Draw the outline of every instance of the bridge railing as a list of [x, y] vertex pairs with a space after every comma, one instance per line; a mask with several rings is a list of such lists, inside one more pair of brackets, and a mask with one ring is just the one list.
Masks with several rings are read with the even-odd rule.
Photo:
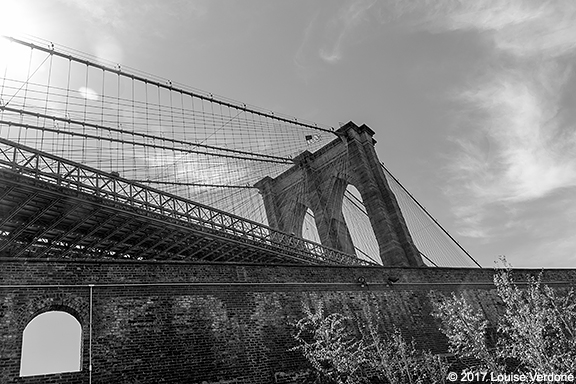
[[107, 173], [94, 168], [37, 150], [0, 137], [0, 167], [8, 168], [19, 174], [126, 205], [137, 211], [142, 210], [219, 231], [280, 250], [292, 255], [298, 256], [302, 259], [324, 263], [351, 265], [376, 265], [369, 262], [307, 240], [275, 230], [262, 224], [174, 195], [125, 179], [114, 173]]

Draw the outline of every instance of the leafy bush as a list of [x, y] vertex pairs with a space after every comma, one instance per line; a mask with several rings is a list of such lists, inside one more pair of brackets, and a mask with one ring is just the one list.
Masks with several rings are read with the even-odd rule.
[[[433, 309], [432, 315], [441, 321], [440, 330], [448, 337], [449, 351], [473, 372], [486, 372], [493, 375], [576, 374], [576, 302], [573, 290], [562, 293], [542, 284], [542, 275], [528, 277], [526, 284], [520, 288], [513, 281], [511, 268], [503, 258], [504, 267], [495, 271], [494, 282], [501, 307], [494, 324], [490, 325], [483, 312], [474, 307], [462, 294], [446, 296], [436, 293], [430, 293]], [[448, 364], [438, 356], [417, 350], [412, 342], [406, 342], [397, 328], [387, 334], [378, 331], [374, 321], [367, 313], [360, 321], [336, 313], [325, 315], [321, 302], [313, 312], [304, 302], [303, 309], [306, 316], [297, 323], [295, 337], [298, 343], [296, 350], [300, 350], [318, 373], [317, 382], [322, 383], [352, 384], [361, 383], [444, 383], [447, 376]], [[488, 331], [496, 329], [490, 336]]]
[[413, 343], [407, 343], [396, 328], [391, 334], [385, 335], [378, 334], [371, 318], [366, 318], [361, 326], [356, 325], [351, 319], [338, 313], [324, 315], [323, 307], [319, 304], [314, 312], [304, 303], [303, 309], [306, 316], [297, 323], [295, 337], [299, 344], [295, 349], [300, 350], [318, 373], [317, 382], [345, 384], [368, 383], [380, 383], [385, 382], [393, 384], [410, 383], [444, 383], [447, 371], [445, 362], [440, 358], [429, 353], [416, 350]]
[[[494, 282], [501, 307], [494, 324], [490, 325], [483, 312], [474, 307], [462, 294], [447, 296], [432, 292], [433, 316], [441, 321], [440, 330], [448, 337], [449, 351], [473, 372], [488, 372], [494, 375], [515, 374], [576, 374], [576, 302], [573, 290], [562, 293], [542, 284], [542, 275], [528, 277], [526, 284], [520, 288], [513, 281], [511, 268], [503, 258], [504, 267], [495, 271]], [[417, 351], [413, 342], [406, 342], [397, 328], [387, 334], [378, 331], [374, 321], [367, 313], [362, 320], [355, 320], [338, 313], [326, 315], [320, 302], [313, 312], [304, 302], [303, 309], [306, 316], [297, 323], [295, 338], [298, 343], [296, 350], [300, 350], [317, 372], [317, 383], [353, 384], [360, 383], [444, 383], [448, 369], [446, 361], [428, 352]], [[495, 330], [490, 336], [488, 330]]]
[[542, 273], [537, 277], [529, 276], [525, 288], [519, 288], [513, 281], [511, 268], [503, 258], [504, 268], [496, 271], [494, 278], [497, 293], [503, 305], [503, 312], [497, 320], [496, 340], [493, 346], [488, 345], [487, 328], [488, 322], [483, 313], [477, 310], [462, 296], [441, 297], [440, 301], [433, 301], [434, 310], [433, 315], [442, 321], [441, 330], [449, 339], [449, 351], [460, 358], [472, 358], [474, 362], [470, 365], [470, 369], [489, 371], [496, 374], [515, 373], [567, 374], [576, 372], [576, 304], [573, 291], [562, 294], [547, 286], [541, 286]]

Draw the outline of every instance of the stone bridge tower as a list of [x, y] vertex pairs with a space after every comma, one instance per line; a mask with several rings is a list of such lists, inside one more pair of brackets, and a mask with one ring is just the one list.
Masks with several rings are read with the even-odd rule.
[[355, 255], [354, 246], [342, 212], [344, 194], [348, 185], [353, 185], [360, 193], [377, 240], [381, 259], [384, 266], [425, 266], [416, 247], [413, 242], [395, 197], [389, 186], [374, 148], [373, 131], [365, 125], [358, 126], [350, 122], [335, 131], [339, 137], [314, 153], [306, 151], [297, 156], [294, 160], [295, 165], [275, 178], [266, 177], [255, 184], [262, 195], [269, 225], [279, 230], [301, 236], [303, 223], [307, 209], [312, 210], [322, 245]]

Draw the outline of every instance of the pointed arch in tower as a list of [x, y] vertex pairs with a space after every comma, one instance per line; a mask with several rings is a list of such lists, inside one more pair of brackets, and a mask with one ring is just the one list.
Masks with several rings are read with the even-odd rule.
[[346, 187], [350, 184], [355, 186], [362, 198], [372, 228], [377, 239], [380, 259], [384, 266], [425, 266], [409, 232], [400, 208], [380, 166], [374, 147], [373, 131], [365, 125], [359, 126], [349, 122], [334, 133], [339, 137], [313, 153], [305, 151], [294, 158], [295, 165], [275, 178], [266, 177], [255, 184], [261, 193], [270, 227], [294, 234], [293, 225], [297, 220], [298, 210], [293, 209], [291, 202], [294, 198], [313, 211], [322, 245], [355, 255], [354, 247], [350, 233], [342, 212], [342, 203]]
[[343, 197], [342, 208], [342, 213], [348, 226], [357, 257], [363, 259], [374, 262], [378, 262], [379, 258], [379, 249], [377, 239], [373, 229], [364, 204], [363, 199], [358, 189], [352, 184], [348, 184]]
[[321, 242], [317, 227], [316, 225], [315, 218], [313, 211], [309, 208], [306, 209], [305, 215], [302, 222], [301, 233], [301, 237], [308, 240], [318, 243]]

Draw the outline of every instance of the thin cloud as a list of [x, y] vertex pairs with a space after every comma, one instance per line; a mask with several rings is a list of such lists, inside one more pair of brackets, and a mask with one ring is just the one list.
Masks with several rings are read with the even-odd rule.
[[576, 3], [569, 1], [516, 1], [469, 2], [464, 6], [459, 2], [460, 7], [449, 19], [448, 27], [453, 30], [468, 29], [492, 32], [491, 36], [497, 49], [520, 57], [539, 56], [554, 57], [562, 55], [576, 48], [576, 26], [574, 22], [576, 18]]
[[316, 26], [319, 13], [316, 13], [312, 20], [308, 24], [304, 31], [303, 38], [301, 43], [297, 50], [293, 60], [295, 64], [300, 71], [304, 78], [304, 80], [307, 80], [305, 72], [307, 65], [306, 60], [309, 55], [307, 51], [309, 49], [310, 41], [311, 37]]
[[124, 20], [123, 10], [121, 1], [115, 0], [101, 0], [97, 1], [87, 0], [59, 0], [68, 5], [76, 7], [86, 13], [93, 20], [101, 24], [109, 24], [115, 27], [119, 27], [123, 26]]
[[[576, 151], [576, 137], [573, 132], [573, 127], [563, 127], [556, 118], [560, 107], [560, 97], [565, 79], [555, 64], [547, 67], [535, 69], [527, 73], [523, 71], [511, 71], [507, 73], [491, 73], [488, 81], [482, 82], [472, 89], [464, 91], [459, 95], [460, 99], [469, 103], [472, 108], [483, 110], [485, 117], [481, 120], [467, 122], [481, 132], [490, 144], [490, 154], [475, 143], [477, 137], [462, 139], [459, 143], [463, 149], [454, 170], [470, 179], [466, 185], [475, 197], [488, 201], [506, 201], [513, 202], [537, 199], [559, 188], [576, 185], [576, 159], [573, 155]], [[561, 142], [557, 137], [564, 137]]]
[[365, 38], [366, 27], [372, 26], [373, 10], [378, 4], [378, 0], [347, 0], [343, 5], [335, 7], [331, 1], [328, 7], [317, 8], [313, 18], [309, 22], [304, 30], [302, 41], [295, 53], [294, 62], [300, 71], [308, 70], [317, 60], [321, 63], [335, 64], [343, 59], [346, 47]]
[[348, 3], [339, 10], [337, 16], [330, 21], [327, 27], [329, 43], [319, 49], [319, 56], [326, 62], [333, 64], [341, 60], [343, 56], [342, 50], [344, 43], [362, 22], [367, 22], [367, 13], [375, 4], [377, 0], [355, 0]]
[[205, 16], [208, 12], [208, 2], [204, 0], [198, 0], [194, 2], [184, 0], [162, 1], [164, 2], [140, 0], [59, 0], [70, 6], [76, 7], [85, 13], [91, 19], [98, 24], [109, 25], [117, 29], [125, 28], [130, 24], [135, 22], [140, 23], [145, 15], [164, 15], [171, 18], [178, 17], [189, 17], [200, 18]]
[[[317, 46], [318, 57], [326, 63], [334, 64], [343, 59], [346, 47], [366, 33], [364, 26], [375, 20], [414, 32], [447, 33], [458, 31], [476, 32], [477, 36], [493, 53], [486, 58], [489, 67], [485, 68], [482, 75], [471, 73], [468, 84], [452, 93], [455, 102], [466, 117], [452, 139], [459, 149], [452, 157], [451, 177], [447, 182], [447, 192], [455, 201], [454, 213], [461, 223], [461, 234], [477, 238], [495, 236], [500, 231], [513, 231], [513, 214], [507, 221], [498, 218], [514, 206], [546, 197], [562, 189], [576, 186], [576, 122], [560, 118], [565, 105], [566, 85], [572, 75], [572, 66], [566, 58], [576, 54], [576, 2], [569, 0], [560, 1], [524, 0], [503, 1], [499, 0], [474, 1], [462, 0], [391, 0], [385, 1], [353, 0], [346, 2], [331, 18], [317, 18], [306, 29], [305, 40], [297, 52], [302, 53], [310, 43], [319, 39], [317, 26], [325, 23], [322, 45]], [[497, 220], [499, 227], [492, 227]]]
[[[564, 107], [566, 85], [572, 75], [572, 66], [562, 59], [576, 54], [576, 4], [572, 1], [485, 1], [477, 2], [449, 0], [445, 1], [420, 0], [412, 2], [398, 1], [382, 3], [379, 12], [381, 22], [400, 22], [412, 29], [440, 33], [462, 30], [477, 32], [479, 37], [488, 42], [494, 54], [483, 75], [472, 78], [466, 87], [454, 92], [454, 98], [469, 117], [461, 121], [454, 140], [460, 149], [451, 166], [452, 176], [447, 188], [448, 192], [457, 202], [453, 212], [460, 220], [462, 235], [474, 237], [490, 236], [489, 226], [494, 224], [494, 217], [502, 214], [502, 208], [547, 197], [559, 190], [576, 186], [576, 125], [574, 121], [561, 120], [558, 116]], [[500, 230], [508, 229], [509, 221], [500, 222]]]
[[93, 43], [93, 49], [95, 56], [102, 60], [107, 61], [118, 63], [123, 63], [123, 50], [119, 41], [115, 38], [109, 35], [104, 34], [96, 38]]
[[[92, 53], [101, 60], [122, 63], [124, 55], [124, 50], [118, 39], [118, 34], [141, 36], [140, 29], [142, 25], [153, 24], [160, 25], [173, 22], [174, 18], [203, 18], [207, 13], [207, 3], [203, 0], [198, 0], [193, 3], [183, 0], [173, 0], [169, 2], [162, 2], [142, 0], [59, 0], [65, 4], [80, 10], [84, 21], [88, 24], [92, 24], [92, 28], [86, 28], [86, 33], [90, 34], [92, 41]], [[155, 28], [153, 33], [160, 34], [163, 28]], [[98, 32], [93, 32], [95, 27]]]

